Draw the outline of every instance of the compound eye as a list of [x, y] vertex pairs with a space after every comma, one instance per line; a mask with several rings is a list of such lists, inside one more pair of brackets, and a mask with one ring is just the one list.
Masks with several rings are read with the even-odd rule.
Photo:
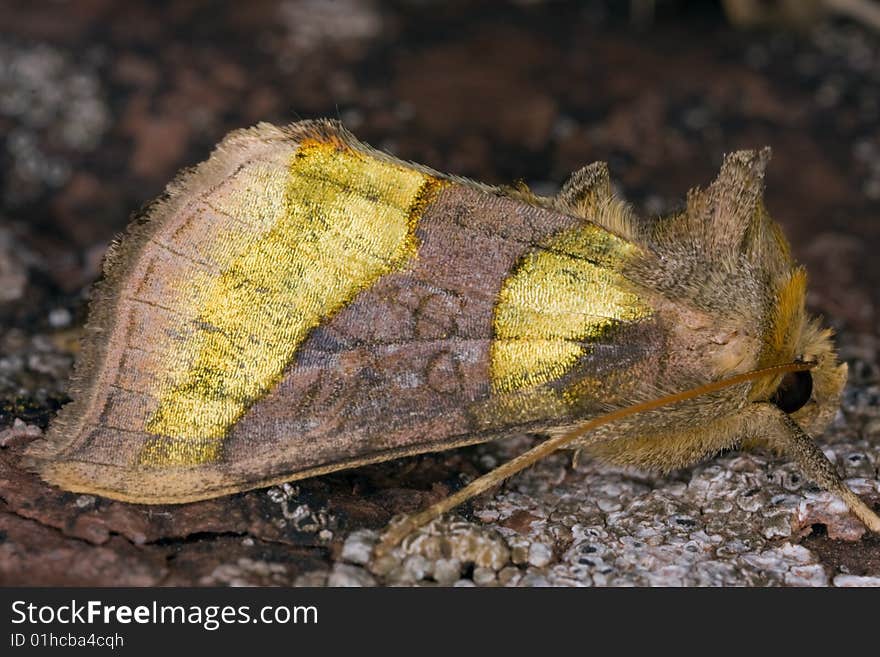
[[803, 407], [810, 399], [813, 387], [812, 374], [808, 371], [787, 372], [770, 401], [786, 413], [791, 414]]

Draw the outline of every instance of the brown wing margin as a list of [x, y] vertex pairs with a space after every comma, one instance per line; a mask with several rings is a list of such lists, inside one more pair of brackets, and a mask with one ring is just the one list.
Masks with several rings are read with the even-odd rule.
[[87, 320], [70, 383], [69, 394], [73, 401], [61, 410], [47, 433], [45, 440], [33, 444], [28, 450], [25, 465], [42, 473], [46, 462], [64, 456], [79, 435], [87, 415], [94, 409], [97, 397], [101, 392], [102, 375], [111, 344], [107, 338], [117, 329], [118, 309], [121, 298], [119, 291], [135, 268], [136, 264], [161, 224], [161, 219], [179, 210], [199, 191], [208, 189], [260, 150], [254, 146], [290, 139], [288, 133], [264, 122], [252, 128], [234, 131], [226, 136], [215, 148], [208, 160], [192, 168], [182, 171], [166, 188], [162, 195], [137, 212], [124, 233], [113, 241], [104, 257], [102, 277], [92, 287]]

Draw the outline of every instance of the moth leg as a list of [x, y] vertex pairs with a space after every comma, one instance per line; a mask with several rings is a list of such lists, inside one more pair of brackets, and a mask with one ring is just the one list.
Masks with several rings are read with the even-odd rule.
[[583, 448], [577, 448], [572, 451], [571, 458], [571, 466], [572, 470], [576, 470], [580, 462], [583, 455]]
[[463, 488], [418, 513], [407, 516], [399, 523], [389, 528], [373, 552], [378, 556], [386, 554], [408, 534], [466, 501], [498, 485], [506, 479], [537, 462], [558, 449], [561, 441], [569, 437], [566, 433], [559, 436], [549, 438], [474, 480]]
[[769, 404], [762, 404], [760, 412], [765, 422], [759, 421], [760, 441], [796, 463], [803, 475], [824, 489], [837, 495], [844, 500], [852, 513], [867, 527], [873, 532], [880, 533], [880, 517], [851, 490], [842, 479], [834, 465], [812, 439], [789, 415]]

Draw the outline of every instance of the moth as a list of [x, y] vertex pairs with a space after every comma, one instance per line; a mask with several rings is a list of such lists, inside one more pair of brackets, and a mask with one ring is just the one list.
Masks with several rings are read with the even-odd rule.
[[496, 188], [399, 160], [360, 143], [337, 122], [318, 120], [277, 127], [266, 124], [228, 134], [207, 161], [183, 173], [137, 218], [105, 257], [103, 280], [96, 284], [71, 387], [73, 402], [63, 408], [45, 437], [28, 450], [28, 464], [47, 481], [67, 490], [145, 504], [190, 502], [419, 453], [442, 450], [523, 433], [546, 434], [551, 439], [397, 530], [401, 533], [562, 445], [605, 461], [670, 472], [730, 448], [766, 445], [797, 462], [806, 477], [842, 497], [867, 527], [880, 532], [880, 518], [848, 488], [809, 434], [820, 434], [835, 414], [846, 378], [827, 330], [805, 313], [806, 276], [761, 200], [769, 149], [728, 154], [714, 183], [689, 193], [684, 210], [662, 218], [641, 218], [613, 194], [606, 164], [594, 163], [573, 174], [556, 197], [539, 197], [524, 187]]

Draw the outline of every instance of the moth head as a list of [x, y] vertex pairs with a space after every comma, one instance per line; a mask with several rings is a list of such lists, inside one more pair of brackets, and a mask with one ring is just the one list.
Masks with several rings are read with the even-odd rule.
[[764, 397], [784, 411], [808, 433], [819, 434], [826, 428], [838, 410], [841, 394], [847, 378], [847, 365], [839, 363], [832, 339], [832, 331], [822, 327], [818, 320], [809, 317], [805, 309], [807, 278], [805, 269], [788, 258], [779, 261], [770, 291], [763, 348], [760, 361], [763, 366], [795, 361], [816, 363], [809, 371], [789, 372], [764, 392]]
[[839, 363], [831, 338], [832, 332], [827, 329], [822, 329], [816, 320], [805, 322], [797, 347], [799, 360], [817, 363], [810, 371], [791, 372], [783, 376], [770, 401], [787, 413], [807, 432], [813, 434], [821, 433], [831, 421], [839, 408], [840, 399], [847, 377], [847, 364]]
[[765, 148], [759, 151], [739, 151], [726, 156], [719, 175], [706, 192], [693, 194], [689, 201], [691, 214], [702, 219], [696, 226], [703, 229], [702, 246], [721, 260], [735, 263], [736, 267], [744, 266], [768, 282], [767, 286], [757, 298], [748, 298], [748, 294], [741, 295], [749, 304], [765, 308], [759, 320], [763, 343], [759, 359], [760, 366], [764, 367], [797, 360], [817, 364], [811, 370], [788, 373], [779, 380], [757, 386], [758, 399], [770, 401], [787, 413], [806, 431], [814, 434], [822, 432], [837, 412], [847, 373], [847, 366], [838, 362], [830, 331], [808, 316], [805, 309], [807, 282], [806, 270], [795, 262], [781, 227], [772, 219], [763, 202], [764, 171], [770, 158], [770, 150]]

